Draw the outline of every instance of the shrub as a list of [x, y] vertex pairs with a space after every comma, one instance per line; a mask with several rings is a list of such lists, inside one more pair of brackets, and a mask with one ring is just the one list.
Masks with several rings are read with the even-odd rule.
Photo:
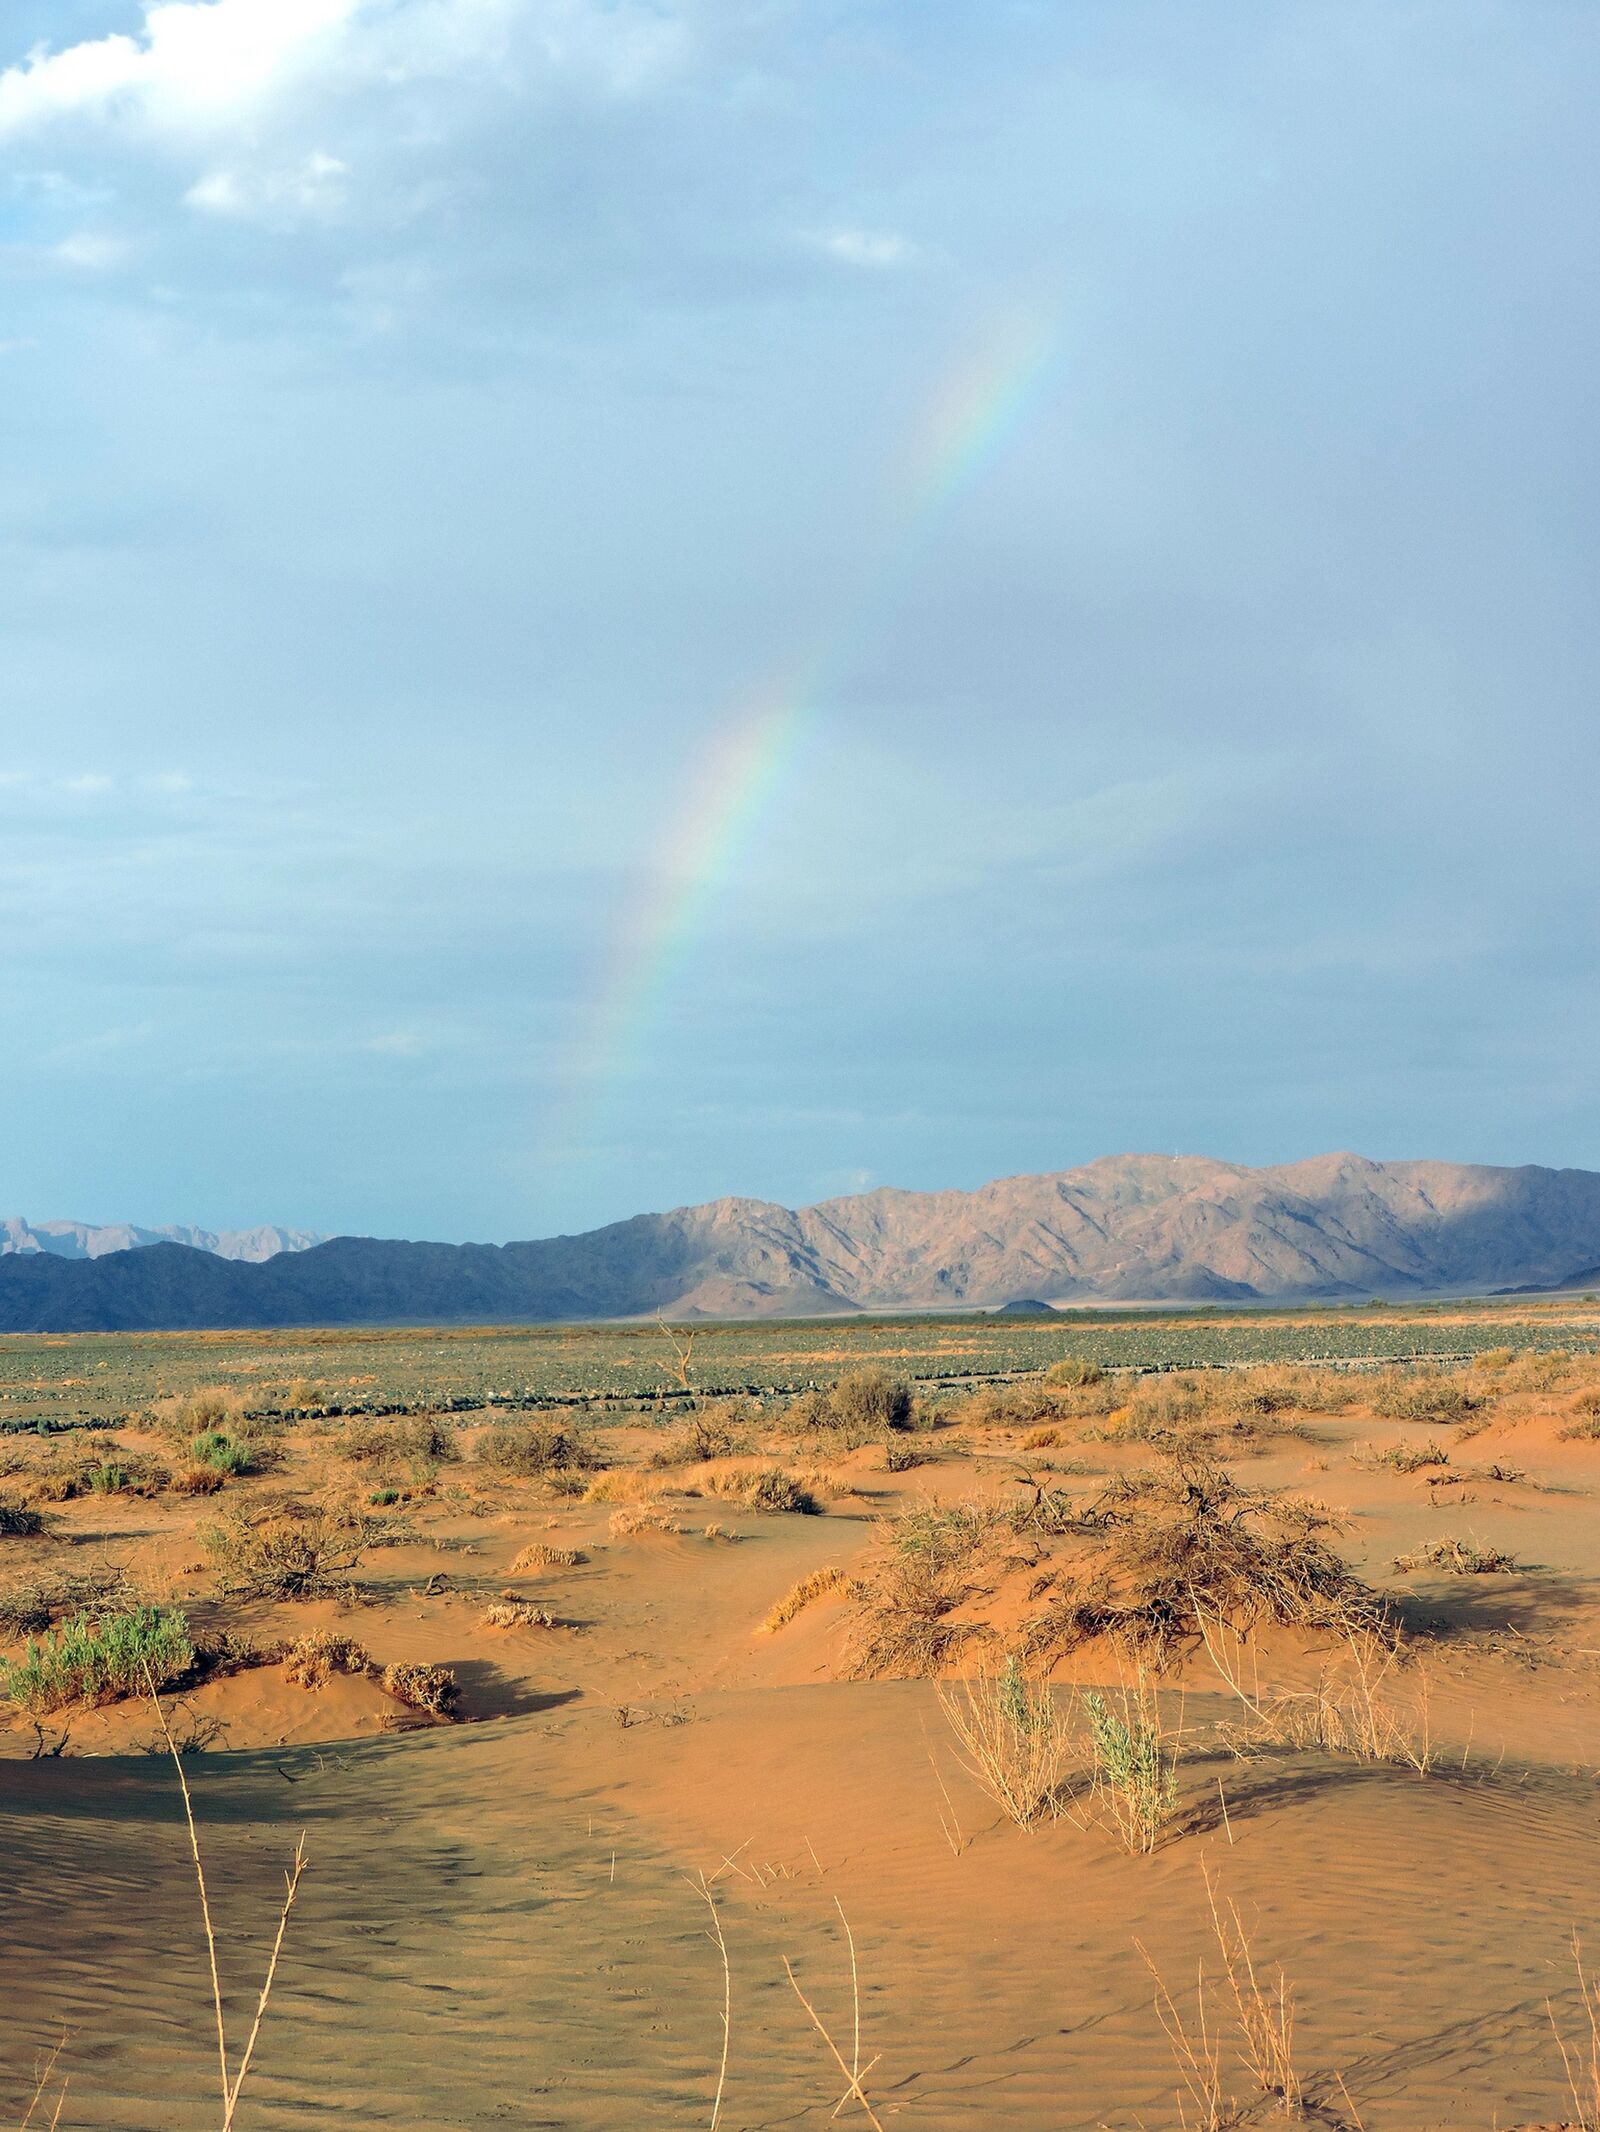
[[193, 1439], [190, 1448], [193, 1461], [196, 1465], [209, 1466], [225, 1477], [238, 1477], [254, 1470], [254, 1462], [248, 1449], [223, 1429], [210, 1429], [199, 1432]]
[[219, 1589], [229, 1597], [251, 1600], [301, 1600], [349, 1590], [350, 1572], [359, 1564], [374, 1535], [366, 1521], [288, 1506], [252, 1516], [236, 1514], [206, 1529], [200, 1537], [217, 1575]]
[[935, 1461], [935, 1454], [921, 1448], [913, 1441], [903, 1436], [893, 1436], [886, 1441], [884, 1455], [884, 1470], [893, 1473], [907, 1471]]
[[245, 1427], [247, 1401], [242, 1393], [230, 1387], [210, 1386], [188, 1393], [157, 1398], [149, 1409], [152, 1425], [170, 1437], [185, 1439], [207, 1430], [241, 1435]]
[[670, 1535], [680, 1534], [683, 1529], [658, 1507], [650, 1506], [618, 1508], [612, 1512], [608, 1522], [609, 1533], [614, 1538], [627, 1538], [643, 1532], [658, 1532]]
[[1370, 1400], [1374, 1412], [1390, 1419], [1452, 1423], [1467, 1422], [1494, 1403], [1494, 1392], [1473, 1385], [1464, 1378], [1433, 1371], [1406, 1372], [1386, 1372], [1375, 1380]]
[[381, 1684], [385, 1691], [402, 1703], [436, 1716], [447, 1717], [453, 1715], [459, 1700], [459, 1687], [452, 1669], [442, 1666], [404, 1663], [385, 1666], [381, 1676]]
[[830, 1391], [806, 1393], [779, 1411], [776, 1425], [792, 1434], [824, 1436], [846, 1450], [881, 1439], [889, 1431], [910, 1429], [918, 1424], [919, 1413], [910, 1387], [879, 1368], [867, 1368], [845, 1371]]
[[1044, 1374], [1044, 1380], [1048, 1385], [1072, 1388], [1080, 1388], [1099, 1384], [1106, 1374], [1100, 1366], [1087, 1358], [1065, 1356], [1048, 1367]]
[[749, 1448], [749, 1440], [738, 1411], [731, 1403], [721, 1402], [693, 1411], [685, 1417], [681, 1431], [651, 1453], [650, 1463], [654, 1466], [670, 1466], [701, 1463], [736, 1455]]
[[297, 1639], [290, 1645], [285, 1662], [285, 1677], [293, 1684], [308, 1690], [320, 1689], [336, 1674], [370, 1678], [378, 1669], [365, 1648], [352, 1639], [328, 1630], [317, 1630]]
[[202, 1495], [216, 1493], [225, 1485], [225, 1475], [215, 1464], [193, 1463], [181, 1469], [173, 1476], [172, 1485], [175, 1492], [191, 1495]]
[[42, 1632], [67, 1615], [95, 1610], [105, 1612], [114, 1599], [125, 1601], [129, 1592], [123, 1571], [103, 1565], [91, 1570], [47, 1573], [17, 1584], [0, 1593], [0, 1636], [10, 1639]]
[[749, 1477], [742, 1498], [750, 1509], [759, 1513], [815, 1515], [821, 1514], [823, 1507], [817, 1497], [782, 1469], [774, 1467], [765, 1469]]
[[1125, 1849], [1133, 1854], [1153, 1852], [1178, 1809], [1177, 1757], [1164, 1738], [1156, 1692], [1144, 1672], [1137, 1672], [1133, 1684], [1116, 1691], [1112, 1702], [1095, 1690], [1084, 1695], [1096, 1799]]
[[36, 1718], [72, 1704], [104, 1704], [147, 1690], [146, 1672], [158, 1689], [185, 1675], [196, 1655], [185, 1617], [179, 1610], [139, 1607], [102, 1615], [79, 1614], [36, 1641], [29, 1639], [23, 1657], [0, 1666], [0, 1690]]
[[0, 1537], [35, 1537], [43, 1530], [44, 1519], [41, 1513], [31, 1507], [7, 1501], [0, 1501]]
[[1380, 1603], [1360, 1585], [1324, 1537], [1335, 1527], [1333, 1515], [1317, 1504], [1244, 1488], [1224, 1469], [1195, 1454], [1179, 1451], [1163, 1465], [1117, 1478], [1077, 1516], [1078, 1529], [1100, 1534], [1100, 1544], [1078, 1586], [1029, 1626], [1035, 1648], [1065, 1647], [1110, 1633], [1164, 1657], [1176, 1643], [1199, 1635], [1202, 1614], [1242, 1629], [1264, 1618], [1308, 1628], [1337, 1627], [1380, 1619]]
[[1433, 1438], [1412, 1446], [1399, 1441], [1378, 1450], [1368, 1448], [1359, 1455], [1363, 1463], [1385, 1467], [1403, 1474], [1409, 1474], [1431, 1467], [1443, 1467], [1450, 1463], [1450, 1452]]
[[649, 1473], [627, 1468], [611, 1468], [600, 1473], [583, 1488], [583, 1501], [595, 1503], [608, 1503], [653, 1501], [659, 1498], [666, 1484], [658, 1477]]
[[476, 1461], [499, 1472], [522, 1477], [539, 1477], [555, 1471], [593, 1471], [605, 1463], [593, 1446], [569, 1428], [545, 1423], [521, 1423], [501, 1422], [485, 1430], [477, 1442]]
[[858, 1678], [924, 1678], [936, 1675], [967, 1641], [985, 1632], [978, 1624], [949, 1618], [979, 1588], [974, 1576], [993, 1541], [1010, 1535], [1010, 1520], [995, 1504], [977, 1502], [945, 1504], [923, 1501], [881, 1527], [878, 1546], [863, 1575], [851, 1585], [852, 1614], [849, 1641], [849, 1670]]

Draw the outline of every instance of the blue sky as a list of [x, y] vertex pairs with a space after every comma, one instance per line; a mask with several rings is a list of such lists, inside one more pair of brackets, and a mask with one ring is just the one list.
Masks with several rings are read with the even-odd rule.
[[[1280, 1161], [1327, 1149], [1598, 1166], [1595, 835], [1599, 7], [1579, 4], [851, 5], [845, 0], [11, 0], [0, 37], [0, 1036], [3, 1211], [492, 1239], [546, 1233], [725, 1192], [803, 1201], [877, 1182], [954, 1186], [1136, 1148]], [[681, 889], [666, 860], [751, 692], [793, 661], [815, 676], [779, 774], [698, 887], [693, 918], [608, 1052], [591, 1035], [631, 914]], [[1023, 321], [1048, 352], [1019, 418], [928, 505], [911, 504], [951, 384], [988, 363]]]

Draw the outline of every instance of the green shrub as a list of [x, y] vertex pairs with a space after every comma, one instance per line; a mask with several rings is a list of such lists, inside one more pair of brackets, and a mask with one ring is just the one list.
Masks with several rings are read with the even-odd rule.
[[210, 1467], [225, 1476], [238, 1477], [254, 1470], [254, 1462], [248, 1449], [222, 1429], [212, 1428], [201, 1431], [193, 1438], [190, 1448], [194, 1464]]
[[97, 1617], [81, 1613], [54, 1631], [27, 1643], [23, 1656], [0, 1667], [0, 1690], [33, 1716], [41, 1716], [71, 1704], [102, 1704], [168, 1685], [186, 1673], [196, 1657], [186, 1618], [180, 1610], [139, 1607]]

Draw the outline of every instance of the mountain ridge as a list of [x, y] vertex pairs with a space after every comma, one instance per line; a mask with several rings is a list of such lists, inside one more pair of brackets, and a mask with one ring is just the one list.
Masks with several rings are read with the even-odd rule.
[[491, 1246], [339, 1237], [249, 1263], [168, 1240], [80, 1259], [41, 1251], [0, 1256], [0, 1330], [37, 1332], [422, 1322], [529, 1322], [652, 1315], [804, 1316], [865, 1310], [994, 1309], [1012, 1301], [1202, 1303], [1290, 1302], [1543, 1288], [1587, 1281], [1600, 1259], [1600, 1172], [1383, 1161], [1341, 1152], [1261, 1169], [1194, 1156], [1113, 1155], [1068, 1171], [1010, 1176], [967, 1191], [884, 1187], [798, 1209], [740, 1196], [633, 1217], [588, 1232]]
[[328, 1239], [319, 1233], [263, 1223], [246, 1229], [213, 1231], [189, 1224], [171, 1224], [150, 1228], [128, 1223], [101, 1224], [55, 1219], [34, 1223], [21, 1216], [0, 1217], [0, 1256], [49, 1254], [71, 1259], [97, 1258], [123, 1250], [170, 1242], [209, 1252], [224, 1259], [259, 1262], [284, 1251], [303, 1250]]

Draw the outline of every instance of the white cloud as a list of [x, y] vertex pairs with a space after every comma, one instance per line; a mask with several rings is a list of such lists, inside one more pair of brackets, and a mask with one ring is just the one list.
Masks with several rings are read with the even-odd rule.
[[497, 67], [518, 44], [545, 74], [577, 74], [619, 94], [644, 87], [677, 48], [680, 32], [670, 19], [640, 6], [599, 6], [596, 0], [144, 0], [144, 23], [137, 35], [115, 34], [52, 51], [42, 46], [0, 73], [0, 139], [38, 132], [68, 121], [89, 121], [179, 140], [230, 134], [242, 124], [257, 130], [309, 100], [366, 86], [388, 87]]
[[124, 240], [89, 231], [82, 231], [65, 238], [51, 248], [51, 256], [60, 263], [69, 267], [96, 272], [108, 271], [124, 263], [129, 256], [130, 248]]
[[193, 183], [184, 196], [186, 205], [221, 218], [274, 222], [327, 217], [337, 212], [345, 199], [349, 167], [342, 159], [315, 150], [301, 162], [287, 168], [252, 173], [226, 169], [214, 171]]
[[103, 774], [86, 773], [61, 780], [63, 790], [76, 794], [93, 795], [102, 794], [111, 790], [114, 782], [111, 777]]
[[839, 229], [817, 234], [811, 241], [831, 256], [853, 266], [881, 269], [891, 268], [907, 263], [915, 254], [915, 248], [898, 234], [857, 229]]

